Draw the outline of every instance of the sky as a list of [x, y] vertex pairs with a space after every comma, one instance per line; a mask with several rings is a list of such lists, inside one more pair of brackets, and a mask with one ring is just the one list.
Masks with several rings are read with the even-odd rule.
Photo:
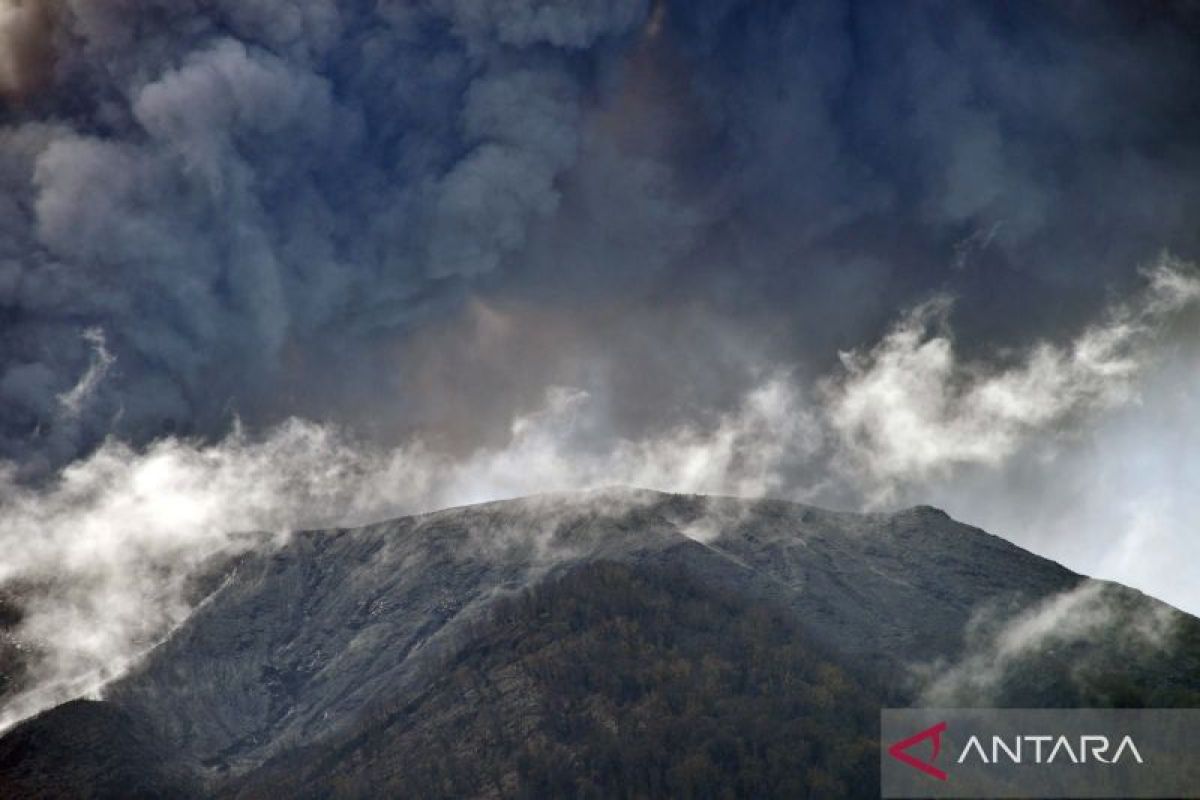
[[775, 2], [771, 0], [0, 0], [0, 582], [56, 587], [28, 624], [43, 639], [96, 627], [97, 597], [115, 612], [107, 634], [57, 644], [65, 675], [120, 660], [187, 614], [180, 588], [189, 572], [239, 531], [346, 523], [550, 489], [630, 484], [670, 490], [784, 497], [831, 507], [876, 510], [927, 502], [1080, 571], [1122, 581], [1200, 613], [1200, 391], [1200, 12], [1195, 2]]

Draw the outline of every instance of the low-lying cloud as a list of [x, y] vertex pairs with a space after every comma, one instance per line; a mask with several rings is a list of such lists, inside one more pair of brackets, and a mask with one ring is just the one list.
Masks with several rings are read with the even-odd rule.
[[0, 586], [19, 584], [26, 616], [16, 634], [35, 653], [38, 684], [7, 704], [0, 727], [54, 703], [98, 689], [188, 615], [187, 582], [213, 556], [281, 543], [290, 531], [365, 522], [474, 502], [546, 492], [625, 484], [700, 493], [727, 492], [749, 495], [784, 492], [780, 463], [811, 451], [815, 433], [786, 380], [774, 378], [749, 394], [738, 411], [724, 416], [709, 430], [681, 427], [655, 439], [621, 442], [589, 453], [578, 439], [590, 423], [586, 394], [568, 389], [551, 390], [541, 411], [514, 420], [507, 445], [454, 460], [416, 443], [390, 450], [353, 440], [336, 428], [295, 419], [254, 440], [240, 431], [213, 445], [168, 437], [139, 450], [114, 439], [62, 471], [52, 486], [33, 488], [16, 481], [14, 467], [0, 477], [0, 544], [11, 554], [0, 566]]
[[[957, 662], [918, 665], [914, 671], [921, 688], [920, 704], [948, 707], [1002, 703], [1007, 682], [1031, 670], [1046, 669], [1045, 655], [1049, 650], [1092, 645], [1101, 634], [1105, 643], [1139, 660], [1168, 649], [1181, 614], [1163, 603], [1147, 611], [1127, 589], [1091, 579], [1070, 590], [1052, 596], [1014, 615], [1005, 615], [1002, 609], [990, 608], [976, 615], [965, 630], [965, 652]], [[1070, 665], [1070, 680], [1086, 686], [1091, 661], [1079, 655]]]

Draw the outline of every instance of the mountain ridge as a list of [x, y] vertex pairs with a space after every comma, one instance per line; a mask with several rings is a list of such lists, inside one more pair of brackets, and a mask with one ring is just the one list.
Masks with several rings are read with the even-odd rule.
[[[944, 677], [988, 654], [986, 634], [1078, 596], [1112, 614], [1112, 624], [1018, 654], [1015, 682], [997, 679], [1000, 701], [1074, 702], [1075, 663], [1098, 663], [1090, 682], [1118, 680], [1096, 699], [1149, 697], [1157, 682], [1180, 691], [1196, 688], [1200, 633], [1174, 661], [1138, 656], [1122, 630], [1133, 620], [1165, 613], [1195, 635], [1196, 620], [1131, 590], [1097, 582], [925, 505], [890, 513], [855, 514], [780, 501], [608, 489], [589, 493], [555, 493], [448, 509], [351, 528], [297, 532], [278, 548], [233, 558], [206, 580], [213, 590], [184, 624], [106, 691], [104, 703], [154, 737], [201, 786], [253, 797], [299, 752], [318, 764], [329, 749], [368, 741], [377, 753], [431, 752], [421, 735], [449, 736], [450, 722], [427, 729], [403, 713], [381, 727], [375, 715], [381, 707], [402, 707], [428, 695], [443, 720], [465, 719], [464, 739], [477, 742], [496, 769], [488, 791], [516, 796], [523, 781], [557, 780], [542, 751], [522, 755], [530, 771], [521, 779], [513, 737], [508, 755], [488, 752], [481, 719], [521, 713], [527, 701], [574, 709], [570, 730], [588, 730], [570, 752], [596, 776], [604, 772], [596, 742], [611, 735], [587, 721], [596, 713], [625, 727], [644, 725], [644, 709], [620, 691], [590, 695], [553, 676], [578, 669], [565, 649], [595, 650], [611, 638], [646, 652], [647, 664], [627, 659], [623, 670], [667, 697], [682, 690], [654, 664], [702, 665], [708, 651], [721, 651], [725, 691], [705, 696], [710, 706], [737, 709], [760, 702], [735, 675], [751, 675], [773, 660], [762, 636], [795, 655], [782, 666], [821, 684], [819, 661], [838, 675], [827, 689], [848, 704], [845, 685], [883, 705], [919, 701], [933, 674]], [[443, 681], [446, 672], [473, 663], [489, 681], [526, 687], [514, 694], [481, 694], [480, 716], [457, 702]], [[558, 620], [556, 639], [544, 629], [542, 617], [504, 612], [541, 592], [581, 611], [587, 624]], [[368, 782], [380, 763], [354, 750], [359, 769], [312, 776], [313, 786], [334, 778]], [[774, 687], [780, 706], [817, 714], [807, 693]], [[0, 749], [34, 725], [52, 729], [54, 710], [0, 738]], [[557, 741], [549, 712], [532, 725], [548, 749]], [[724, 640], [740, 638], [759, 659], [722, 650]], [[583, 671], [581, 681], [603, 687], [607, 678]], [[980, 691], [964, 680], [940, 691]], [[1054, 666], [1048, 680], [1025, 680], [1046, 671], [1043, 662]], [[710, 608], [718, 621], [710, 625], [696, 607]], [[746, 626], [763, 613], [780, 622]], [[648, 625], [657, 639], [631, 633]], [[547, 678], [535, 664], [557, 664]], [[545, 607], [546, 620], [557, 620], [558, 609]], [[689, 622], [674, 630], [672, 613]]]

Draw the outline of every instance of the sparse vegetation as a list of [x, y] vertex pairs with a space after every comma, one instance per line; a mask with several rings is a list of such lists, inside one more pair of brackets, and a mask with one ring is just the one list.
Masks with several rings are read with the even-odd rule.
[[678, 798], [877, 796], [877, 693], [821, 655], [796, 623], [781, 613], [706, 590], [684, 576], [601, 562], [582, 567], [555, 581], [501, 603], [473, 641], [420, 698], [373, 714], [356, 734], [314, 759], [309, 751], [280, 759], [239, 789], [243, 797], [267, 796], [283, 787], [285, 795], [569, 797]]

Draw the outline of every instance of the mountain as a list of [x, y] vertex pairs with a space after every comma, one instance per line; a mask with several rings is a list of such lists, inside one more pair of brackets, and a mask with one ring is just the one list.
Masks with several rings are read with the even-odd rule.
[[926, 506], [889, 514], [850, 514], [779, 501], [671, 495], [635, 489], [528, 497], [444, 511], [357, 528], [295, 533], [284, 547], [226, 561], [202, 582], [213, 589], [183, 626], [95, 702], [68, 703], [21, 724], [0, 739], [0, 796], [423, 797], [877, 796], [878, 708], [933, 700], [1002, 705], [1186, 705], [1200, 703], [1200, 622], [1129, 588], [1088, 579]]

